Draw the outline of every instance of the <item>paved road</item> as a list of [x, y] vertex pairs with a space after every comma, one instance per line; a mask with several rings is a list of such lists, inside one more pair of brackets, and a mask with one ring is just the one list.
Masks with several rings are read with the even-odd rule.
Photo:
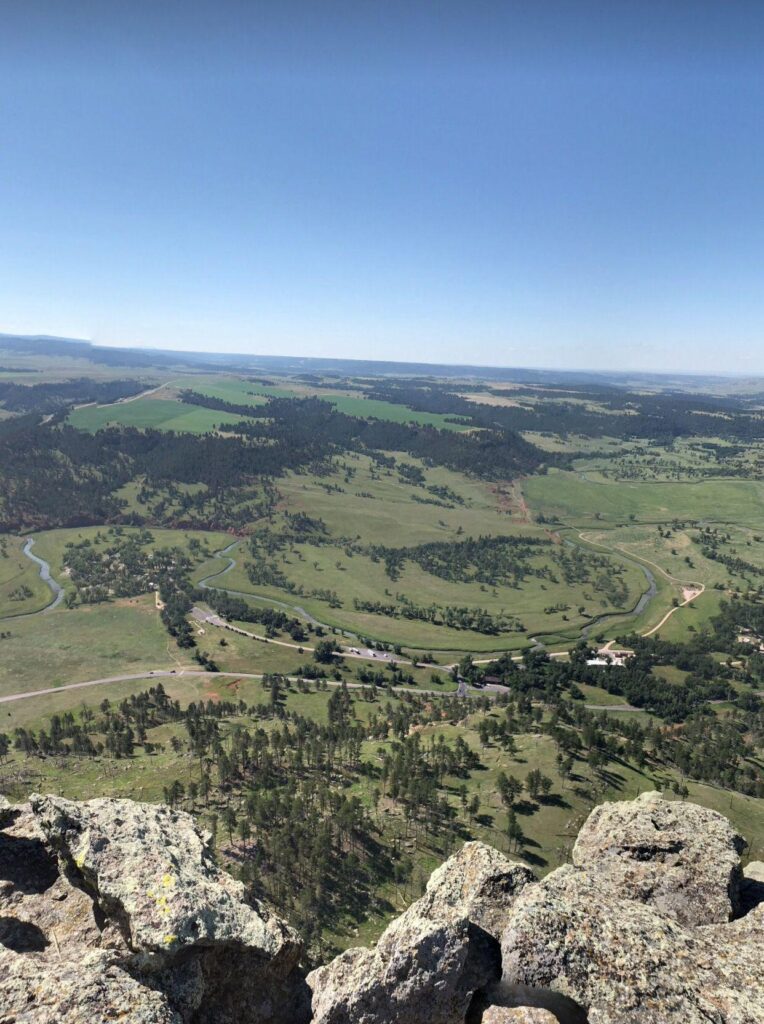
[[[305, 644], [273, 639], [261, 634], [256, 633], [231, 624], [216, 613], [194, 606], [191, 611], [191, 615], [200, 623], [223, 629], [267, 643], [299, 651], [313, 653], [314, 647]], [[437, 671], [450, 672], [450, 666], [430, 665], [411, 661], [389, 652], [375, 650], [367, 647], [341, 646], [339, 653], [346, 658], [357, 659], [389, 664], [418, 667], [429, 667]]]
[[[211, 680], [226, 678], [262, 680], [264, 674], [258, 673], [232, 672], [209, 672], [191, 669], [170, 670], [166, 669], [156, 669], [130, 674], [125, 674], [68, 684], [61, 686], [12, 694], [0, 697], [0, 704], [10, 703], [64, 692], [138, 680], [149, 680], [167, 678], [203, 678]], [[416, 687], [389, 687], [390, 692], [402, 692], [418, 694], [423, 696], [494, 697], [501, 693], [508, 692], [507, 687], [491, 686], [480, 688], [470, 688], [463, 680], [456, 691], [427, 690]], [[634, 712], [642, 710], [628, 704], [616, 705], [585, 704], [585, 708], [592, 710]], [[363, 689], [367, 685], [357, 682], [346, 682], [347, 689]], [[286, 676], [292, 682], [304, 681], [308, 683], [316, 681], [294, 676]], [[343, 683], [331, 680], [323, 680], [330, 687], [340, 687]], [[764, 690], [755, 692], [764, 697]]]
[[[263, 679], [262, 674], [157, 669], [146, 672], [109, 677], [9, 695], [0, 697], [0, 704], [49, 695], [65, 691], [154, 677], [188, 676], [195, 677], [229, 677]], [[198, 622], [238, 633], [260, 641], [292, 649], [313, 652], [313, 647], [270, 638], [232, 625], [216, 614], [195, 606], [191, 614]], [[55, 609], [64, 597], [64, 588], [51, 576], [49, 563], [31, 552], [35, 540], [29, 537], [22, 552], [39, 566], [41, 579], [47, 583], [54, 595], [53, 601], [43, 610], [25, 615], [39, 615]], [[428, 667], [383, 651], [378, 651], [367, 647], [347, 645], [341, 648], [342, 657], [417, 667]], [[228, 556], [228, 563], [224, 568], [200, 581], [199, 586], [206, 589], [224, 589], [211, 586], [209, 582], [227, 574], [237, 563], [228, 553], [240, 542], [234, 541], [218, 553], [217, 557]], [[470, 688], [460, 680], [458, 696], [468, 696], [484, 693], [495, 694], [507, 691], [505, 687], [491, 684], [479, 689]], [[628, 704], [618, 705], [585, 705], [592, 710], [633, 711], [639, 710]], [[442, 691], [424, 690], [414, 687], [396, 687], [392, 689], [429, 695], [442, 695]], [[645, 636], [655, 633], [677, 608], [673, 607]], [[323, 625], [299, 608], [292, 606], [291, 610], [301, 613], [316, 625]], [[701, 583], [699, 592], [687, 598], [680, 607], [692, 602], [705, 588]], [[432, 670], [450, 672], [452, 666], [429, 665]], [[649, 563], [675, 582], [681, 582], [654, 563]], [[550, 657], [566, 657], [568, 652], [551, 652]], [[366, 684], [348, 683], [349, 688], [360, 688]], [[485, 664], [495, 659], [476, 660], [474, 664]], [[511, 660], [520, 662], [523, 655], [513, 655]], [[286, 608], [291, 607], [281, 602], [271, 602]], [[241, 594], [252, 599], [252, 594]], [[298, 677], [287, 677], [294, 682]], [[330, 681], [329, 685], [342, 685]]]
[[[0, 697], [0, 704], [8, 703], [75, 690], [100, 686], [129, 681], [168, 678], [204, 678], [212, 680], [226, 678], [261, 680], [264, 676], [260, 673], [228, 672], [208, 672], [200, 670], [186, 669], [171, 670], [157, 669], [134, 673], [102, 678], [69, 684], [61, 686], [13, 694]], [[415, 687], [403, 687], [397, 686], [389, 688], [391, 692], [406, 692], [429, 696], [456, 696], [456, 691], [425, 690]], [[346, 682], [348, 689], [363, 689], [367, 685], [359, 682]], [[294, 676], [285, 677], [293, 682], [305, 681], [309, 683], [316, 681]], [[465, 696], [479, 696], [484, 691], [470, 689]], [[343, 686], [341, 682], [324, 680], [329, 687]]]

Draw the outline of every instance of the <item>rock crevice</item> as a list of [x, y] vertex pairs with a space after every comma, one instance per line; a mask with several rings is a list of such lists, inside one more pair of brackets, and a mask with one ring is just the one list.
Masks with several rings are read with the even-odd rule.
[[538, 881], [527, 868], [482, 843], [468, 843], [432, 874], [424, 895], [388, 926], [374, 947], [350, 949], [304, 978], [299, 966], [303, 951], [299, 936], [267, 906], [247, 898], [244, 887], [216, 866], [209, 842], [189, 814], [113, 798], [80, 802], [35, 795], [17, 808], [0, 798], [0, 1024], [85, 1024], [112, 1020], [142, 1024], [523, 1024], [764, 1024], [764, 867], [756, 863], [741, 871], [741, 839], [721, 814], [649, 793], [635, 801], [604, 804], [593, 811], [578, 835], [571, 862]]

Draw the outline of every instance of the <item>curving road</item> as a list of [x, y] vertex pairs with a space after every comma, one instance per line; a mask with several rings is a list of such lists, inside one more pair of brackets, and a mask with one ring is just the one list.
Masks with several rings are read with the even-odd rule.
[[[671, 581], [687, 587], [691, 586], [696, 590], [676, 607], [670, 608], [657, 624], [642, 635], [649, 636], [661, 628], [674, 612], [692, 602], [706, 590], [702, 583], [678, 580], [657, 564], [636, 556], [617, 545], [610, 547], [586, 538], [582, 531], [579, 535], [580, 539], [606, 550], [617, 551], [640, 567], [647, 577], [649, 586], [633, 610], [623, 617], [634, 617], [644, 609], [657, 592], [655, 578], [645, 564], [650, 565]], [[215, 553], [215, 557], [222, 558], [227, 557], [227, 564], [221, 569], [204, 577], [197, 583], [201, 589], [220, 590], [231, 595], [262, 601], [299, 614], [312, 624], [332, 630], [331, 626], [320, 622], [299, 606], [295, 606], [266, 597], [216, 586], [212, 581], [218, 581], [238, 564], [230, 554], [241, 542], [235, 539], [225, 548]], [[105, 678], [0, 697], [0, 703], [53, 694], [61, 691], [158, 676], [206, 676], [210, 673], [187, 670], [161, 670]], [[43, 609], [11, 617], [20, 618], [48, 613], [56, 608], [64, 598], [64, 588], [52, 577], [49, 563], [32, 552], [34, 538], [28, 537], [22, 553], [38, 566], [40, 578], [48, 585], [54, 595], [52, 601]], [[214, 613], [194, 607], [191, 614], [200, 623], [233, 631], [257, 640], [281, 646], [311, 652], [313, 648], [305, 645], [272, 639], [231, 625]], [[341, 652], [343, 657], [418, 667], [428, 667], [384, 652], [364, 647], [345, 646]], [[263, 674], [219, 672], [211, 675], [261, 679]], [[582, 635], [587, 635], [601, 620], [612, 616], [603, 614], [582, 630]], [[397, 687], [403, 691], [432, 694], [441, 692], [402, 687]], [[449, 672], [453, 666], [430, 665], [433, 670]], [[553, 652], [551, 657], [564, 657], [568, 652]], [[513, 655], [511, 660], [522, 661], [522, 655]], [[492, 659], [476, 660], [475, 664], [487, 663]], [[350, 684], [354, 688], [365, 684]]]
[[[274, 639], [233, 625], [215, 613], [206, 611], [194, 605], [190, 614], [199, 622], [230, 631], [262, 642], [292, 649], [302, 652], [313, 652], [314, 648], [305, 644]], [[427, 667], [438, 670], [449, 671], [451, 666], [426, 665], [411, 661], [385, 651], [379, 651], [364, 647], [346, 647], [341, 648], [340, 652], [343, 657], [360, 659], [369, 661], [375, 660], [381, 663], [385, 663], [418, 667]]]
[[[654, 561], [635, 554], [622, 545], [613, 545], [612, 547], [587, 539], [582, 531], [578, 536], [587, 543], [596, 545], [604, 550], [616, 551], [640, 567], [655, 584], [654, 575], [646, 568], [647, 564], [657, 570], [665, 579], [682, 587], [694, 591], [680, 603], [670, 608], [657, 624], [640, 635], [644, 637], [649, 637], [659, 630], [675, 612], [693, 602], [705, 592], [706, 588], [704, 583], [697, 581], [683, 580], [671, 574]], [[639, 610], [644, 610], [644, 606]]]

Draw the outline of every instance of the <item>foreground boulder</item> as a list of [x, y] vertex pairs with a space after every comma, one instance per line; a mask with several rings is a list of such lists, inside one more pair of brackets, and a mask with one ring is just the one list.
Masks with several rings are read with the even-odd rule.
[[421, 916], [435, 920], [466, 918], [475, 926], [500, 939], [509, 909], [518, 893], [536, 879], [531, 870], [520, 863], [510, 860], [493, 847], [481, 842], [468, 842], [431, 875], [424, 895], [411, 907]]
[[[246, 900], [244, 888], [215, 865], [206, 836], [201, 834], [190, 815], [127, 800], [70, 801], [55, 797], [32, 796], [28, 805], [15, 812], [16, 820], [0, 834], [0, 863], [5, 865], [0, 896], [0, 941], [5, 947], [0, 973], [0, 991], [23, 992], [27, 976], [38, 978], [30, 1005], [13, 1019], [33, 1022], [120, 1019], [202, 1024], [274, 1024], [308, 1019], [307, 989], [296, 967], [302, 947], [296, 934], [262, 904]], [[59, 996], [65, 1000], [66, 1012], [54, 1002]], [[82, 974], [76, 966], [82, 962], [88, 966]]]
[[408, 913], [388, 927], [374, 950], [354, 949], [346, 951], [325, 967], [319, 969], [308, 976], [308, 984], [313, 989], [312, 1020], [318, 1024], [416, 1024], [426, 1021], [432, 1024], [454, 1024], [463, 1020], [474, 991], [495, 978], [501, 969], [498, 954], [486, 962], [479, 962], [471, 949], [466, 919], [448, 924], [440, 924]]
[[740, 920], [727, 924], [732, 908], [738, 905], [741, 874], [737, 852], [738, 838], [722, 815], [691, 805], [665, 802], [653, 795], [630, 802], [597, 807], [584, 826], [575, 847], [574, 866], [564, 866], [520, 894], [512, 907], [502, 941], [504, 982], [557, 991], [587, 1010], [589, 1024], [760, 1024], [764, 1019], [764, 972], [762, 966], [764, 907], [758, 907]]
[[567, 996], [587, 1010], [590, 1024], [626, 1024], [706, 1024], [710, 1021], [732, 1024], [752, 1024], [764, 1020], [764, 984], [761, 977], [761, 948], [756, 941], [745, 941], [730, 925], [708, 934], [687, 930], [670, 917], [658, 914], [650, 905], [608, 897], [600, 887], [570, 867], [564, 867], [519, 897], [503, 939], [503, 967], [505, 979], [537, 988], [550, 988]]
[[283, 958], [291, 968], [300, 950], [299, 938], [287, 925], [260, 904], [245, 903], [244, 886], [216, 866], [209, 845], [190, 815], [161, 806], [137, 803], [130, 800], [98, 799], [81, 803], [57, 797], [33, 795], [29, 802], [52, 849], [58, 854], [66, 873], [97, 900], [100, 909], [122, 927], [124, 938], [132, 951], [158, 955], [160, 960], [184, 947], [240, 946], [273, 962]]
[[656, 792], [647, 792], [634, 801], [605, 803], [594, 809], [580, 831], [573, 849], [572, 859], [575, 866], [584, 870], [614, 896], [641, 901], [684, 924], [697, 925], [729, 921], [738, 906], [738, 894], [741, 876], [739, 855], [743, 847], [743, 840], [722, 815], [701, 806], [663, 800]]
[[481, 1024], [558, 1024], [558, 1017], [549, 1011], [542, 1008], [524, 1007], [508, 1008], [497, 1006], [491, 1006], [482, 1014]]
[[461, 1024], [475, 992], [495, 982], [500, 975], [500, 953], [497, 938], [513, 900], [534, 877], [530, 871], [482, 843], [468, 843], [432, 875], [424, 895], [386, 929], [374, 950], [351, 949], [308, 976], [314, 1024]]

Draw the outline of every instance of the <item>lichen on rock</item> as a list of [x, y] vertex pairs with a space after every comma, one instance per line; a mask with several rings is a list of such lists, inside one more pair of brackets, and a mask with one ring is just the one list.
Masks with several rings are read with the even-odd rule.
[[83, 802], [33, 795], [29, 802], [51, 847], [58, 853], [65, 870], [91, 894], [104, 913], [117, 919], [125, 927], [125, 938], [134, 952], [167, 954], [183, 947], [240, 946], [270, 959], [282, 957], [292, 966], [301, 947], [297, 934], [261, 904], [252, 905], [245, 900], [244, 886], [216, 866], [208, 841], [189, 814], [158, 806], [107, 798]]
[[573, 861], [537, 882], [529, 870], [483, 843], [467, 843], [432, 874], [424, 895], [392, 922], [372, 949], [350, 949], [304, 978], [298, 966], [302, 946], [296, 933], [263, 904], [248, 900], [243, 886], [216, 866], [208, 841], [188, 814], [126, 800], [72, 801], [36, 795], [19, 807], [0, 800], [0, 1024], [86, 1024], [117, 1019], [131, 1024], [452, 1024], [552, 1024], [555, 1019], [593, 1024], [764, 1024], [764, 869], [755, 863], [740, 872], [740, 839], [721, 814], [651, 794], [637, 800], [602, 805], [586, 820], [574, 848]]
[[631, 801], [604, 803], [594, 809], [579, 832], [572, 854], [572, 863], [608, 889], [612, 895], [644, 902], [684, 924], [696, 925], [728, 921], [737, 909], [740, 878], [740, 855], [744, 842], [720, 813], [696, 805], [664, 800], [657, 792], [650, 791]]
[[247, 900], [244, 887], [215, 865], [208, 842], [190, 815], [128, 800], [104, 799], [80, 802], [36, 795], [3, 819], [12, 821], [0, 834], [0, 936], [3, 958], [0, 968], [0, 992], [9, 1006], [20, 1001], [25, 984], [30, 998], [11, 1020], [40, 1024], [118, 1019], [155, 1024], [296, 1024], [308, 1016], [307, 988], [297, 965], [303, 948], [295, 931], [261, 903]]

